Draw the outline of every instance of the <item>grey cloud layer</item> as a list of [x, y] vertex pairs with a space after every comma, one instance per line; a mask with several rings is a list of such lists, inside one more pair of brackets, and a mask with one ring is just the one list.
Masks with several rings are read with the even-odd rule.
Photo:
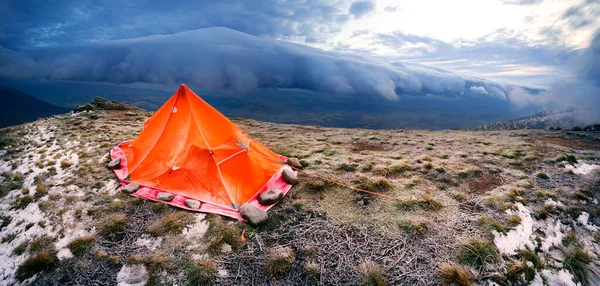
[[241, 93], [261, 88], [297, 88], [341, 94], [364, 96], [379, 96], [389, 100], [398, 100], [398, 95], [407, 94], [411, 95], [472, 96], [488, 96], [504, 99], [511, 88], [480, 79], [463, 77], [446, 70], [421, 65], [398, 63], [392, 65], [385, 62], [363, 57], [319, 50], [305, 46], [261, 38], [224, 28], [207, 28], [167, 35], [158, 35], [134, 39], [85, 44], [38, 48], [17, 52], [0, 48], [0, 77], [13, 78], [81, 81], [118, 83], [137, 83], [175, 84], [184, 82], [193, 86], [211, 90], [228, 90]]
[[[226, 27], [254, 35], [267, 36], [284, 39], [295, 38], [309, 42], [323, 41], [341, 29], [352, 17], [349, 11], [351, 0], [308, 0], [304, 1], [290, 0], [225, 0], [221, 1], [203, 0], [185, 0], [174, 3], [167, 1], [136, 1], [106, 0], [84, 1], [60, 0], [51, 1], [9, 0], [0, 2], [0, 45], [12, 49], [17, 49], [41, 45], [68, 44], [140, 37], [156, 34], [170, 34], [189, 30], [214, 26]], [[368, 12], [369, 6], [359, 4], [352, 11], [361, 15]]]

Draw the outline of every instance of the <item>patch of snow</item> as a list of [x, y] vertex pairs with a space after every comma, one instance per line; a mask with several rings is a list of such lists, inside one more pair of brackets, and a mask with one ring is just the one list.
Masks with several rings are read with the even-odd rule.
[[508, 210], [505, 212], [509, 215], [517, 214], [521, 219], [521, 224], [514, 229], [509, 231], [506, 235], [493, 231], [494, 237], [494, 243], [502, 253], [510, 255], [516, 255], [516, 251], [527, 248], [534, 249], [535, 247], [531, 239], [533, 232], [533, 227], [534, 221], [529, 210], [520, 203], [516, 203], [517, 211]]
[[227, 270], [225, 269], [219, 269], [217, 273], [218, 276], [222, 278], [227, 278], [229, 275]]
[[[552, 271], [548, 269], [541, 270], [541, 274], [546, 281], [546, 285], [551, 286], [576, 286], [580, 285], [574, 282], [574, 278], [572, 274], [565, 270], [559, 270], [558, 272]], [[535, 284], [530, 284], [533, 285]], [[542, 284], [537, 284], [540, 285]]]
[[565, 169], [574, 171], [573, 172], [573, 173], [582, 175], [586, 175], [590, 173], [595, 170], [600, 168], [600, 165], [591, 164], [583, 163], [577, 163], [574, 165], [568, 165], [570, 164], [565, 165]]
[[196, 222], [182, 231], [182, 235], [187, 238], [191, 239], [196, 240], [202, 237], [208, 228], [208, 223], [205, 219], [206, 214], [195, 214]]
[[539, 273], [536, 272], [534, 278], [529, 285], [532, 286], [544, 285], [543, 280]]
[[146, 234], [144, 234], [133, 243], [137, 246], [141, 247], [145, 247], [149, 250], [151, 251], [155, 251], [161, 244], [163, 240], [162, 236], [158, 238], [154, 238]]
[[562, 239], [563, 239], [565, 235], [561, 230], [561, 229], [565, 227], [562, 225], [560, 221], [556, 221], [556, 223], [549, 223], [544, 231], [546, 235], [546, 237], [542, 242], [542, 248], [544, 251], [548, 251], [551, 247], [558, 247], [562, 245]]
[[146, 268], [143, 264], [131, 265], [126, 264], [122, 267], [117, 276], [118, 286], [142, 286], [146, 285], [147, 279], [148, 281], [149, 274]]
[[71, 251], [67, 248], [62, 248], [64, 249], [59, 250], [57, 254], [57, 258], [60, 260], [69, 259], [73, 257], [73, 255]]
[[584, 211], [584, 212], [581, 213], [577, 220], [577, 222], [584, 226], [584, 228], [585, 228], [591, 231], [597, 231], [598, 229], [598, 227], [593, 225], [589, 223], [589, 213], [588, 213]]
[[549, 205], [553, 206], [564, 207], [564, 204], [561, 202], [557, 202], [553, 200], [550, 198], [548, 198], [544, 203], [544, 205]]
[[[4, 234], [18, 234], [13, 241], [0, 244], [0, 282], [10, 285], [15, 283], [14, 275], [18, 266], [22, 264], [28, 257], [27, 253], [16, 256], [12, 254], [13, 249], [26, 241], [44, 236], [54, 237], [55, 233], [49, 228], [39, 226], [39, 222], [44, 220], [44, 216], [38, 207], [38, 203], [30, 203], [24, 210], [10, 210], [10, 204], [14, 199], [17, 192], [12, 192], [5, 196], [0, 204], [0, 212], [5, 216], [10, 216], [12, 219], [11, 223], [1, 232]], [[27, 229], [28, 224], [29, 228]]]

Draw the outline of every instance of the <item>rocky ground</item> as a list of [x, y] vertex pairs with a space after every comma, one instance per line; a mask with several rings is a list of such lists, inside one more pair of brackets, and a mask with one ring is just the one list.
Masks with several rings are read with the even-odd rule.
[[[342, 129], [276, 124], [241, 119], [233, 120], [252, 137], [280, 154], [300, 158], [305, 168], [299, 175], [301, 182], [269, 213], [270, 217], [265, 225], [257, 227], [217, 216], [193, 213], [118, 193], [118, 182], [106, 167], [109, 149], [123, 140], [135, 138], [150, 113], [139, 110], [89, 110], [60, 116], [0, 130], [0, 193], [0, 282], [10, 285], [212, 285], [431, 285], [455, 283], [459, 285], [600, 285], [598, 265], [600, 212], [598, 201], [600, 195], [600, 134], [589, 132], [549, 131], [450, 131]], [[387, 197], [352, 190], [343, 184], [383, 194]]]

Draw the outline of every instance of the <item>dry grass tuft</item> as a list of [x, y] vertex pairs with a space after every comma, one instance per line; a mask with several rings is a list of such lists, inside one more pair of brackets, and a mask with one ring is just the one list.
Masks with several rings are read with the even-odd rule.
[[149, 225], [146, 231], [150, 234], [156, 237], [161, 236], [167, 234], [180, 234], [185, 227], [195, 222], [194, 214], [186, 211], [176, 211], [165, 216], [160, 220], [156, 221]]
[[468, 286], [472, 285], [474, 278], [472, 274], [466, 267], [458, 265], [452, 264], [443, 264], [440, 268], [438, 272], [438, 277], [442, 283], [442, 284], [446, 285], [463, 286]]
[[374, 180], [364, 176], [359, 178], [356, 182], [357, 182], [357, 188], [375, 192], [384, 192], [391, 191], [394, 187], [394, 185], [388, 180], [382, 177]]
[[499, 258], [499, 254], [496, 246], [491, 243], [487, 241], [482, 241], [474, 238], [459, 246], [458, 251], [458, 259], [461, 264], [472, 266], [478, 269], [485, 269], [487, 264], [494, 264], [498, 262]]
[[86, 251], [93, 243], [95, 239], [91, 236], [85, 236], [87, 237], [82, 237], [75, 239], [68, 244], [67, 246], [73, 254], [73, 255], [78, 256], [82, 256]]
[[361, 282], [362, 286], [384, 286], [389, 285], [379, 265], [372, 261], [368, 260], [358, 265], [358, 269], [362, 277]]
[[424, 221], [408, 220], [400, 223], [400, 227], [410, 234], [415, 235], [421, 235], [426, 233], [429, 228], [428, 223]]
[[295, 260], [295, 255], [291, 248], [287, 247], [277, 247], [270, 250], [269, 253], [266, 265], [265, 266], [266, 272], [269, 277], [274, 277], [283, 276], [287, 274], [291, 269]]
[[127, 221], [127, 217], [122, 214], [110, 214], [98, 225], [97, 229], [97, 233], [102, 236], [106, 237], [110, 237], [123, 230]]
[[202, 260], [189, 266], [187, 273], [187, 285], [213, 285], [214, 282], [217, 276], [217, 270], [215, 262], [211, 260], [207, 259]]
[[17, 280], [22, 281], [29, 278], [42, 271], [47, 271], [53, 269], [58, 263], [56, 256], [56, 251], [53, 249], [45, 249], [30, 257], [26, 260], [18, 267], [16, 271], [15, 276]]
[[589, 265], [592, 261], [591, 257], [588, 251], [579, 246], [577, 246], [572, 248], [565, 253], [565, 258], [563, 262], [564, 267], [570, 271], [574, 276], [576, 281], [581, 283], [584, 285], [588, 285], [588, 278], [587, 276]]
[[224, 243], [231, 245], [232, 249], [235, 250], [240, 249], [244, 245], [244, 241], [241, 240], [241, 234], [242, 230], [238, 227], [234, 225], [227, 225], [223, 223], [222, 218], [215, 215], [207, 215], [207, 219], [209, 223], [209, 226], [204, 236], [208, 241], [208, 252], [214, 255], [220, 253], [221, 245]]

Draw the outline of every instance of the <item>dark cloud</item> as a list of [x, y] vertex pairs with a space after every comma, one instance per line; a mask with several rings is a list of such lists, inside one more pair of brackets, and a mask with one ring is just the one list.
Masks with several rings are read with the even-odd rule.
[[207, 90], [228, 91], [243, 93], [262, 88], [295, 88], [354, 96], [376, 96], [391, 100], [397, 100], [399, 95], [405, 94], [418, 96], [435, 95], [451, 97], [472, 96], [482, 96], [506, 99], [507, 87], [481, 79], [460, 76], [447, 70], [415, 64], [396, 63], [392, 65], [379, 60], [353, 55], [324, 51], [310, 47], [262, 38], [224, 28], [206, 28], [166, 35], [157, 35], [140, 38], [73, 45], [34, 48], [17, 52], [0, 48], [0, 77], [7, 78], [115, 83], [113, 84], [149, 83], [162, 85], [184, 83]]
[[600, 122], [600, 84], [600, 30], [597, 30], [589, 46], [573, 55], [565, 66], [565, 68], [572, 68], [574, 73], [577, 77], [576, 79], [560, 80], [555, 81], [548, 90], [537, 94], [532, 94], [518, 88], [512, 89], [509, 93], [509, 100], [517, 106], [522, 107], [532, 105], [536, 105], [548, 109], [559, 109], [574, 108], [579, 111], [579, 119], [585, 122], [592, 123], [596, 123]]
[[[297, 1], [293, 0], [229, 0], [217, 1], [201, 0], [197, 1], [187, 0], [174, 2], [164, 1], [134, 1], [112, 0], [81, 1], [59, 0], [49, 1], [9, 0], [0, 2], [0, 45], [12, 49], [49, 45], [56, 45], [141, 37], [157, 34], [169, 34], [189, 30], [214, 26], [226, 27], [254, 35], [265, 36], [283, 39], [297, 39], [312, 42], [323, 41], [340, 30], [352, 17], [348, 12], [351, 0], [332, 1], [320, 0]], [[356, 13], [363, 13], [367, 10], [359, 5]]]
[[588, 0], [580, 4], [571, 7], [563, 14], [563, 18], [568, 21], [570, 27], [574, 29], [579, 29], [583, 28], [588, 27], [598, 22], [598, 20], [600, 17], [600, 1], [596, 0]]
[[580, 78], [591, 81], [598, 87], [600, 87], [600, 29], [596, 31], [596, 32], [591, 42], [589, 47], [582, 51], [577, 63], [578, 71]]
[[374, 11], [375, 7], [375, 3], [376, 2], [367, 0], [368, 1], [358, 0], [360, 1], [355, 1], [351, 4], [349, 9], [348, 12], [358, 18], [370, 13], [370, 12]]

